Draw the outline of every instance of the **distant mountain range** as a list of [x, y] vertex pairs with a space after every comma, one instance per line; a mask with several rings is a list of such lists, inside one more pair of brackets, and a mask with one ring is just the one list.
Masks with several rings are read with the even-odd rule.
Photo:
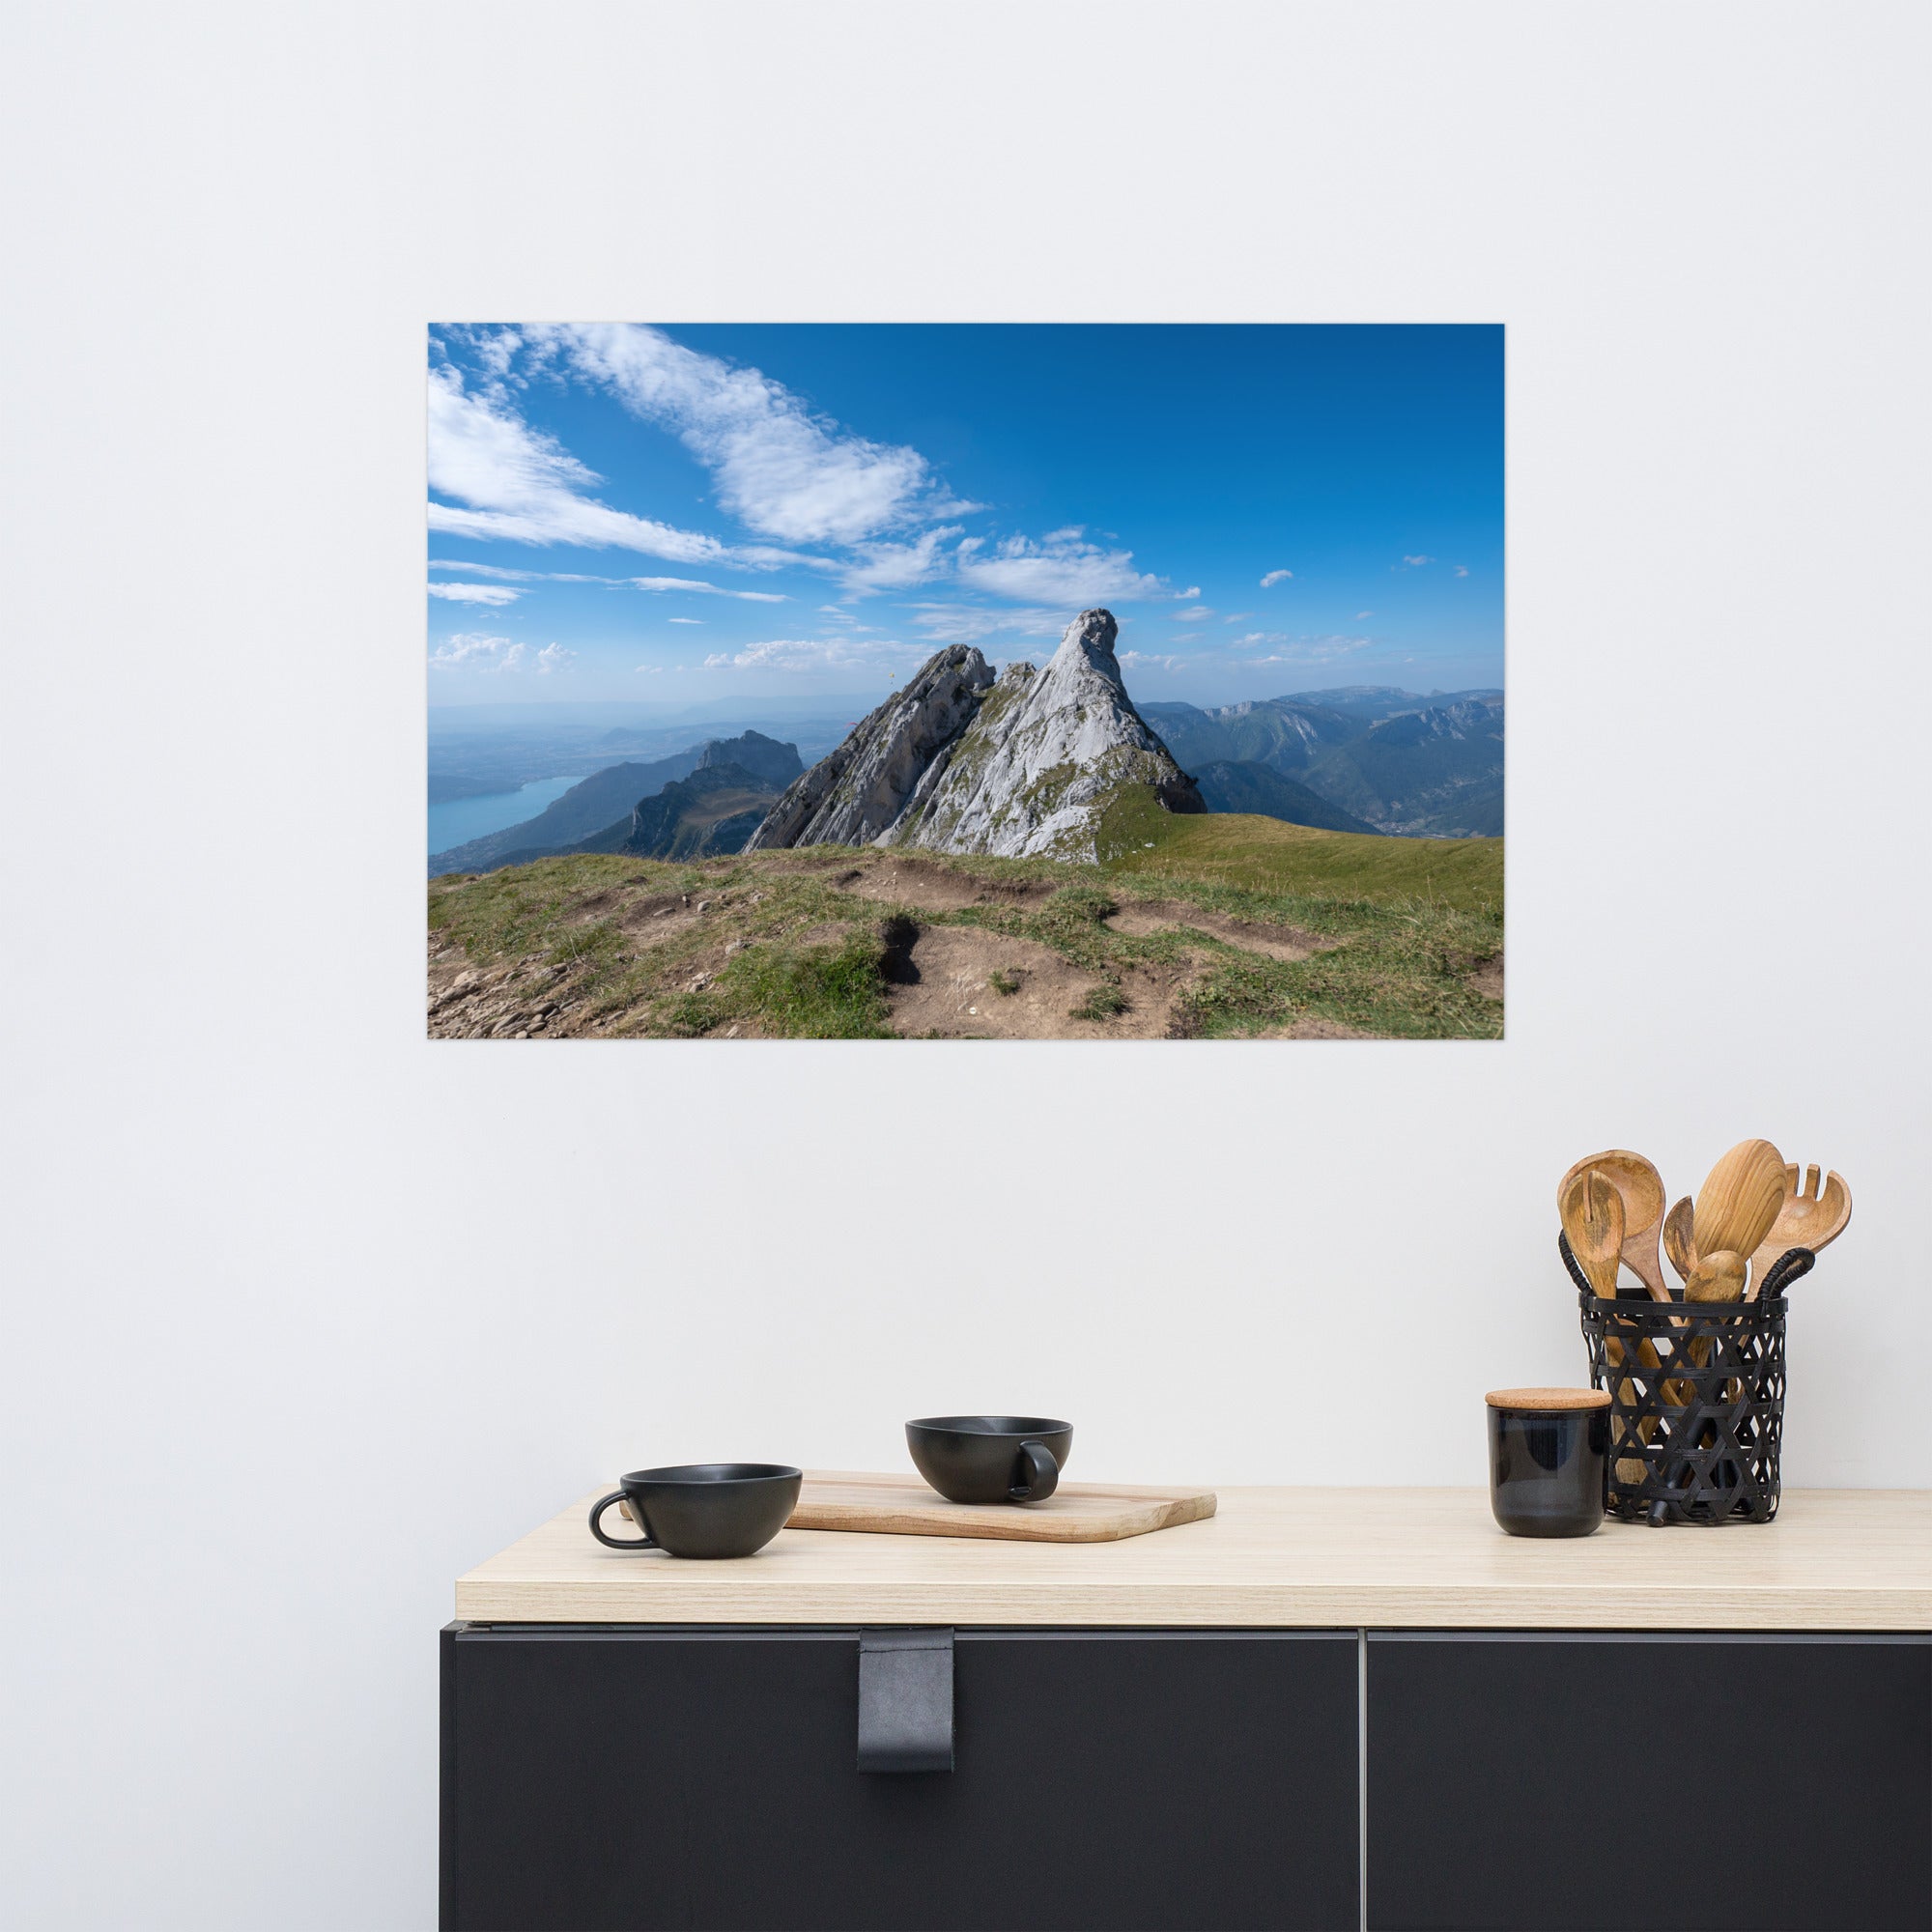
[[693, 751], [707, 739], [724, 740], [749, 731], [796, 742], [808, 762], [838, 744], [866, 704], [833, 697], [807, 705], [751, 698], [733, 706], [701, 706], [680, 719], [664, 708], [611, 703], [431, 706], [427, 748], [431, 803], [512, 791], [534, 781], [593, 775], [620, 761], [657, 763]]
[[[1183, 703], [1149, 703], [1141, 710], [1183, 767], [1198, 776], [1216, 765], [1267, 767], [1372, 830], [1402, 836], [1500, 836], [1503, 830], [1504, 700], [1501, 691], [1486, 690], [1421, 696], [1392, 688], [1352, 687], [1206, 709]], [[1251, 810], [1301, 823], [1321, 823], [1257, 803], [1239, 808], [1215, 804], [1207, 782], [1202, 788], [1214, 810]]]
[[[1111, 683], [1071, 707], [1082, 719], [1119, 716], [1120, 757], [1144, 719], [1156, 765], [1171, 753], [1176, 783], [1198, 785], [1199, 803], [1175, 809], [1258, 814], [1321, 830], [1416, 837], [1499, 837], [1503, 830], [1504, 702], [1498, 690], [1419, 695], [1393, 688], [1354, 687], [1206, 708], [1173, 701], [1136, 706]], [[929, 763], [934, 768], [917, 802], [920, 826], [899, 826], [900, 842], [942, 843], [951, 787], [966, 816], [979, 810], [963, 793], [980, 752], [1005, 756], [1002, 721], [1035, 674], [1031, 666], [1010, 668], [976, 734], [952, 742], [995, 688], [992, 672], [980, 663], [965, 708], [920, 756], [902, 749], [897, 725], [873, 749], [887, 716], [917, 710], [927, 672], [958, 668], [935, 659], [818, 767], [828, 797], [809, 799], [798, 746], [752, 731], [685, 748], [652, 761], [622, 760], [598, 768], [532, 818], [432, 856], [429, 874], [488, 870], [565, 852], [626, 852], [659, 859], [711, 856], [742, 850], [782, 797], [797, 825], [773, 823], [759, 842], [777, 844], [879, 836], [858, 802], [886, 785], [894, 824]], [[1019, 819], [1055, 817], [1028, 791], [1025, 812], [1010, 799], [1002, 806], [999, 840], [1015, 838]], [[635, 733], [620, 726], [602, 735], [607, 756], [627, 747]], [[1067, 806], [1067, 824], [1085, 824], [1094, 811]]]
[[1372, 835], [1378, 830], [1268, 765], [1255, 761], [1216, 761], [1200, 767], [1192, 774], [1210, 812], [1258, 814], [1317, 829]]
[[[568, 848], [568, 852], [617, 852], [659, 860], [690, 860], [740, 852], [779, 797], [781, 788], [735, 761], [701, 766], [686, 780], [666, 784], [657, 795], [639, 800], [628, 819]], [[523, 856], [548, 856], [511, 854], [503, 863], [520, 864]]]
[[[570, 788], [534, 817], [430, 857], [429, 874], [490, 870], [566, 851], [636, 851], [658, 858], [736, 851], [781, 791], [804, 768], [796, 746], [749, 731], [736, 738], [709, 741], [650, 763], [621, 762], [602, 769]], [[752, 811], [735, 843], [720, 843], [737, 829], [724, 822]], [[639, 831], [639, 815], [668, 793], [672, 794], [665, 808], [648, 814], [646, 828]], [[744, 795], [726, 811], [723, 794], [733, 789]], [[708, 773], [694, 790], [678, 783]], [[730, 786], [720, 785], [720, 773], [733, 774]], [[625, 842], [638, 836], [644, 844]]]

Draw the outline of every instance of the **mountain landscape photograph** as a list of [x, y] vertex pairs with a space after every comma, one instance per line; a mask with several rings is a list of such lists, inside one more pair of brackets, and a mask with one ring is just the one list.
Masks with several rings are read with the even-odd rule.
[[1504, 1008], [1503, 329], [1487, 325], [538, 325], [441, 326], [429, 334], [428, 1033], [435, 1039], [784, 1038], [1197, 1039], [1500, 1038]]

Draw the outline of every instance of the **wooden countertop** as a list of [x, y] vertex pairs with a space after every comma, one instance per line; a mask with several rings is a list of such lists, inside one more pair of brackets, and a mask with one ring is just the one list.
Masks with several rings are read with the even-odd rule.
[[585, 1525], [590, 1494], [456, 1582], [457, 1618], [485, 1623], [914, 1624], [1195, 1627], [1683, 1629], [1932, 1631], [1932, 1491], [1787, 1491], [1775, 1523], [1706, 1528], [1607, 1524], [1585, 1540], [1537, 1541], [1508, 1537], [1494, 1525], [1483, 1489], [1222, 1489], [1216, 1517], [1116, 1543], [1049, 1544], [786, 1529], [755, 1557], [716, 1563], [617, 1553], [596, 1544]]

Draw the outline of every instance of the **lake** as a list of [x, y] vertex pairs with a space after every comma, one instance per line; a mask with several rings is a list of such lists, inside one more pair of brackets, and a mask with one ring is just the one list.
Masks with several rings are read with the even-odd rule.
[[531, 818], [583, 778], [581, 774], [534, 781], [515, 790], [434, 804], [428, 807], [428, 854], [432, 856], [455, 846]]

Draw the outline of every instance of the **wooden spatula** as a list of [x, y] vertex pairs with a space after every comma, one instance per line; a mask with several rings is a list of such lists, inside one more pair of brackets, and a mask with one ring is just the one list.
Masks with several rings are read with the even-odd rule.
[[1563, 1178], [1558, 1189], [1559, 1213], [1563, 1199], [1577, 1176], [1594, 1169], [1610, 1181], [1621, 1197], [1624, 1222], [1621, 1257], [1642, 1282], [1654, 1300], [1671, 1299], [1663, 1281], [1659, 1257], [1659, 1234], [1664, 1210], [1665, 1194], [1658, 1170], [1647, 1158], [1625, 1150], [1609, 1150], [1575, 1163]]

